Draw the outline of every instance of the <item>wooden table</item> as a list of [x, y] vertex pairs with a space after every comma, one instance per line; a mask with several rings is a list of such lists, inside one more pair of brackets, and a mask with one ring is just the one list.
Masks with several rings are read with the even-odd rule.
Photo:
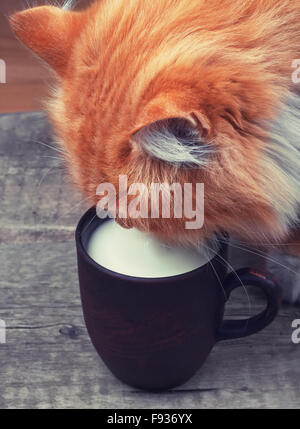
[[[0, 193], [1, 197], [0, 250], [0, 318], [7, 323], [7, 344], [0, 344], [0, 408], [189, 408], [300, 407], [300, 345], [293, 344], [291, 340], [292, 331], [291, 324], [294, 319], [300, 319], [300, 307], [284, 305], [274, 323], [262, 332], [247, 338], [220, 343], [214, 349], [203, 368], [185, 385], [165, 393], [153, 394], [142, 392], [123, 384], [115, 379], [99, 358], [90, 342], [83, 320], [78, 287], [74, 237], [74, 229], [81, 214], [87, 208], [70, 186], [59, 160], [50, 157], [58, 154], [36, 141], [50, 144], [49, 129], [42, 114], [0, 116]], [[227, 310], [227, 316], [248, 316], [247, 299], [241, 289], [240, 294], [235, 294]], [[260, 297], [252, 297], [252, 314], [258, 312], [262, 303]]]

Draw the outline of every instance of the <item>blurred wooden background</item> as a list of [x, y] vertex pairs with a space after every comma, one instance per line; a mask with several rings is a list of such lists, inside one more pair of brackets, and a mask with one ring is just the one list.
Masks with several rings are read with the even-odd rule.
[[[27, 7], [27, 0], [1, 0], [0, 5], [0, 60], [4, 60], [6, 64], [6, 84], [0, 84], [0, 113], [39, 110], [42, 108], [42, 101], [47, 96], [50, 74], [45, 65], [21, 44], [14, 36], [10, 29], [8, 22], [8, 16], [12, 13], [16, 11], [22, 10]], [[78, 2], [78, 7], [84, 7], [92, 0], [82, 0]], [[41, 5], [47, 2], [40, 0], [35, 0], [35, 5]], [[63, 4], [63, 0], [58, 2]]]

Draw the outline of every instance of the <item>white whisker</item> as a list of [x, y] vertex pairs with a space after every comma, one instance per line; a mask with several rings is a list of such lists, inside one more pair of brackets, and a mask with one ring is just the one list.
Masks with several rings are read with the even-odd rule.
[[58, 160], [64, 162], [65, 160], [65, 159], [61, 157], [49, 156], [46, 155], [44, 156], [44, 155], [40, 157], [42, 158], [48, 158]]
[[86, 198], [81, 199], [79, 202], [72, 206], [71, 210], [68, 211], [64, 213], [62, 213], [63, 216], [67, 216], [68, 215], [79, 207], [84, 203], [89, 201], [90, 199], [90, 197], [86, 197]]
[[211, 261], [210, 259], [209, 262], [209, 263], [214, 272], [215, 275], [222, 290], [225, 300], [227, 300], [227, 295], [220, 278], [216, 270]]
[[[252, 311], [252, 307], [250, 297], [249, 295], [246, 287], [237, 273], [233, 266], [227, 261], [219, 254], [216, 256], [221, 259], [229, 268], [234, 274], [240, 283], [247, 297], [248, 303], [248, 307], [249, 317], [251, 317]], [[213, 249], [208, 246], [206, 246], [209, 250], [213, 251]], [[247, 327], [248, 321], [246, 321], [246, 323], [245, 330]]]
[[84, 234], [84, 233], [94, 220], [97, 216], [97, 212], [92, 218], [88, 224], [86, 225], [82, 231], [82, 234]]
[[54, 166], [52, 167], [47, 170], [46, 171], [43, 175], [38, 184], [37, 185], [38, 190], [42, 184], [43, 183], [45, 178], [49, 175], [54, 168], [58, 168]]
[[275, 259], [268, 256], [261, 251], [256, 250], [258, 251], [250, 250], [250, 249], [239, 246], [233, 243], [230, 243], [230, 246], [234, 247], [241, 250], [248, 252], [257, 256], [260, 256], [264, 258], [268, 261], [275, 263], [291, 272], [296, 275], [299, 276], [300, 274], [291, 269], [285, 265], [279, 262]]
[[65, 156], [66, 154], [62, 149], [55, 147], [52, 146], [46, 143], [36, 140], [32, 140], [32, 141], [41, 145], [49, 148]]

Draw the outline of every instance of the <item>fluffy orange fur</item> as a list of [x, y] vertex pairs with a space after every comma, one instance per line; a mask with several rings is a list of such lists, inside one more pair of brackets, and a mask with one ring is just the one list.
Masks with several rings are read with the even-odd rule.
[[[187, 242], [195, 242], [205, 235], [222, 230], [248, 238], [258, 240], [264, 237], [279, 239], [287, 233], [276, 207], [287, 202], [290, 190], [284, 176], [276, 173], [262, 159], [262, 153], [268, 140], [269, 128], [267, 124], [276, 118], [285, 102], [287, 91], [292, 90], [291, 67], [293, 59], [300, 57], [300, 5], [298, 0], [169, 0], [150, 1], [143, 0], [100, 0], [81, 12], [62, 10], [52, 6], [29, 9], [11, 16], [11, 24], [16, 34], [27, 46], [49, 63], [58, 74], [59, 88], [49, 105], [49, 112], [67, 157], [74, 182], [96, 203], [96, 189], [99, 183], [109, 182], [117, 186], [120, 173], [128, 175], [128, 185], [135, 182], [149, 184], [153, 182], [205, 183], [205, 226], [199, 231], [186, 231], [184, 219], [129, 219], [124, 226], [134, 226], [154, 233], [166, 239]], [[196, 119], [200, 130], [205, 129], [207, 141], [215, 147], [208, 168], [184, 168], [153, 159], [131, 144], [130, 138], [137, 130], [159, 120], [169, 118], [188, 118], [192, 115]]]

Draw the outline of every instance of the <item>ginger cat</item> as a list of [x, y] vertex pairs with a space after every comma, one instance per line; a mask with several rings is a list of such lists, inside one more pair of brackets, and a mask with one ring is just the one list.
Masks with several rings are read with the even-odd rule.
[[[12, 28], [21, 41], [54, 69], [58, 81], [57, 90], [49, 104], [49, 115], [55, 126], [60, 143], [65, 151], [73, 181], [96, 203], [99, 198], [96, 194], [97, 185], [105, 181], [117, 185], [118, 175], [128, 175], [128, 183], [205, 183], [205, 223], [203, 229], [190, 231], [184, 228], [184, 219], [127, 219], [122, 225], [152, 232], [164, 239], [192, 244], [215, 232], [225, 231], [244, 240], [262, 244], [296, 242], [300, 197], [300, 99], [292, 77], [294, 60], [300, 58], [300, 0], [99, 0], [81, 12], [50, 6], [37, 7], [14, 14], [11, 18]], [[286, 283], [285, 297], [292, 301], [300, 301], [300, 263], [297, 257], [287, 256], [286, 247], [273, 250], [284, 266], [292, 263], [291, 276], [287, 282], [284, 274], [276, 273], [282, 282], [282, 275]], [[296, 245], [288, 249], [300, 255]]]

